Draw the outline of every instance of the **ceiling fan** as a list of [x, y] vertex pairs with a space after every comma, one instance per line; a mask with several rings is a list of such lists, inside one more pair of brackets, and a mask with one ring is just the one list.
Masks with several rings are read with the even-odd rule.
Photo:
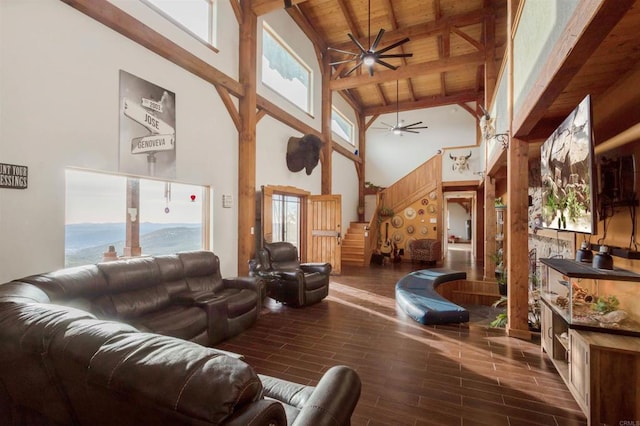
[[353, 56], [349, 59], [330, 63], [332, 66], [353, 61], [357, 61], [356, 65], [351, 68], [344, 76], [347, 76], [363, 64], [367, 67], [369, 75], [373, 77], [373, 67], [375, 62], [395, 71], [398, 67], [381, 60], [387, 58], [400, 58], [413, 57], [412, 53], [388, 54], [384, 53], [395, 48], [411, 40], [407, 37], [384, 48], [376, 51], [385, 31], [383, 28], [380, 29], [372, 45], [371, 42], [371, 1], [369, 0], [368, 21], [368, 28], [369, 48], [365, 49], [359, 41], [350, 33], [347, 34], [359, 50], [356, 53], [329, 47], [328, 49], [348, 55]]
[[391, 132], [396, 135], [402, 136], [404, 132], [417, 134], [420, 132], [416, 129], [425, 129], [429, 126], [417, 126], [423, 123], [422, 121], [416, 122], [411, 124], [405, 125], [403, 120], [399, 120], [399, 110], [398, 81], [396, 81], [396, 125], [391, 125], [384, 122], [380, 122], [387, 127], [374, 127], [374, 129], [387, 130]]

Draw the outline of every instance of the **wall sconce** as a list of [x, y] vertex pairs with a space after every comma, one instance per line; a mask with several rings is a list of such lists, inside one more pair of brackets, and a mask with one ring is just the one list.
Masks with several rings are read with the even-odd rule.
[[133, 222], [135, 222], [137, 218], [137, 208], [128, 208], [128, 213], [130, 217], [130, 221]]

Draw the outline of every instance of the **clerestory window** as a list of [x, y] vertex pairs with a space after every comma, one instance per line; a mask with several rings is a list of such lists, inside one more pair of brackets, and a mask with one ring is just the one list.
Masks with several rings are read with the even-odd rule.
[[192, 34], [211, 46], [215, 46], [216, 42], [215, 31], [215, 4], [214, 0], [141, 0], [169, 20], [184, 30]]
[[334, 107], [332, 107], [331, 126], [333, 133], [355, 146], [354, 133], [354, 125], [351, 121], [346, 118], [347, 117]]
[[262, 83], [269, 87], [305, 112], [311, 115], [311, 98], [312, 74], [311, 70], [275, 32], [265, 23], [263, 27], [262, 60]]

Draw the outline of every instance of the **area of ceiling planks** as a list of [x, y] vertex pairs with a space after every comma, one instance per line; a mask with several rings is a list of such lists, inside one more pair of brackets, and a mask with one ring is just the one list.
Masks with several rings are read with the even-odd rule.
[[284, 8], [315, 45], [319, 61], [327, 54], [333, 62], [346, 59], [345, 55], [327, 50], [328, 47], [357, 53], [357, 48], [346, 34], [350, 33], [367, 49], [381, 28], [386, 31], [377, 51], [406, 37], [410, 38], [409, 42], [394, 49], [392, 53], [413, 53], [411, 58], [390, 58], [387, 62], [399, 68], [395, 71], [376, 65], [373, 77], [359, 69], [348, 76], [344, 76], [356, 63], [347, 63], [332, 67], [331, 90], [341, 94], [357, 110], [369, 115], [396, 111], [395, 81], [400, 81], [398, 109], [402, 111], [427, 107], [471, 102], [483, 100], [487, 82], [493, 90], [498, 69], [505, 51], [506, 37], [506, 0], [405, 0], [401, 2], [389, 0], [370, 0], [371, 10], [367, 0], [321, 0], [291, 1], [291, 7], [286, 8], [283, 0], [253, 0], [252, 9], [260, 15]]

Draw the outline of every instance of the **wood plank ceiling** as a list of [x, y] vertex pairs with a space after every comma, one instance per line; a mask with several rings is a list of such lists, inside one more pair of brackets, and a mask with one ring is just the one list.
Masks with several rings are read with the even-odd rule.
[[[390, 64], [399, 68], [394, 71], [377, 64], [374, 67], [374, 75], [370, 76], [364, 66], [346, 76], [356, 62], [333, 66], [330, 86], [334, 93], [341, 92], [357, 110], [368, 116], [392, 112], [454, 104], [465, 105], [469, 102], [484, 102], [485, 87], [493, 88], [506, 46], [506, 0], [302, 0], [254, 0], [252, 6], [258, 15], [283, 6], [316, 45], [318, 58], [328, 55], [329, 63], [346, 59], [347, 55], [326, 48], [330, 47], [356, 53], [358, 49], [348, 36], [350, 32], [366, 49], [372, 44], [381, 27], [386, 31], [376, 51], [408, 37], [410, 41], [385, 53], [411, 53], [413, 57], [384, 59]], [[396, 107], [396, 83], [398, 95]]]

